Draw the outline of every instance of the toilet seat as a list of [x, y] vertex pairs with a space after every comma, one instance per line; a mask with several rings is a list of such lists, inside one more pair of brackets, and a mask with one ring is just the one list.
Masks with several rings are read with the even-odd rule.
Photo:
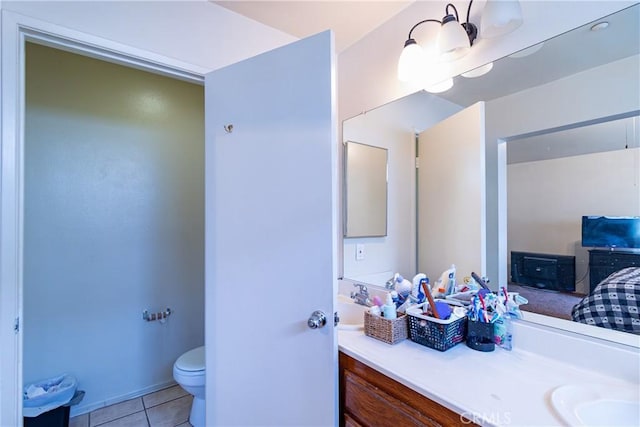
[[205, 360], [204, 345], [191, 350], [185, 353], [177, 359], [174, 365], [174, 368], [181, 371], [192, 374], [192, 375], [205, 370]]

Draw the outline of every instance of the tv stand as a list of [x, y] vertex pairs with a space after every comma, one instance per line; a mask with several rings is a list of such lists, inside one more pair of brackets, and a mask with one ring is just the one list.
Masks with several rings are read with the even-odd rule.
[[575, 256], [511, 251], [511, 278], [512, 282], [541, 289], [568, 292], [575, 292]]
[[640, 267], [640, 252], [628, 250], [610, 249], [593, 249], [589, 251], [589, 262], [590, 290], [590, 294], [600, 282], [611, 274], [624, 268], [631, 267]]

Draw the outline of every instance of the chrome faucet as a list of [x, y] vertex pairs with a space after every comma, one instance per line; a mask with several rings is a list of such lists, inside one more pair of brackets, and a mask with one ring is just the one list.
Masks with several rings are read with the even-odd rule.
[[358, 290], [351, 292], [351, 297], [357, 305], [358, 304], [363, 305], [369, 307], [373, 305], [369, 297], [368, 289], [365, 285], [356, 283], [355, 282], [354, 287], [360, 288]]
[[385, 284], [385, 288], [388, 290], [394, 290], [395, 288], [395, 284], [396, 282], [395, 277], [391, 277], [391, 278], [387, 280]]

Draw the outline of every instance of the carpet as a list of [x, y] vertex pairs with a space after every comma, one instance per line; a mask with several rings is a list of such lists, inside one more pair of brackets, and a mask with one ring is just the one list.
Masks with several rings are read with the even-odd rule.
[[571, 312], [575, 304], [584, 298], [585, 295], [540, 289], [527, 286], [518, 285], [511, 282], [508, 286], [508, 292], [517, 292], [530, 302], [520, 306], [520, 310], [531, 312], [563, 319], [572, 320], [571, 316]]

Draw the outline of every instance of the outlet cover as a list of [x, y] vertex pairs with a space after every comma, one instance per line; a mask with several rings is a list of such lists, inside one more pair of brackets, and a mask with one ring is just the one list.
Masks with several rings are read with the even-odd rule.
[[364, 248], [364, 244], [356, 244], [356, 260], [364, 260], [365, 256]]

